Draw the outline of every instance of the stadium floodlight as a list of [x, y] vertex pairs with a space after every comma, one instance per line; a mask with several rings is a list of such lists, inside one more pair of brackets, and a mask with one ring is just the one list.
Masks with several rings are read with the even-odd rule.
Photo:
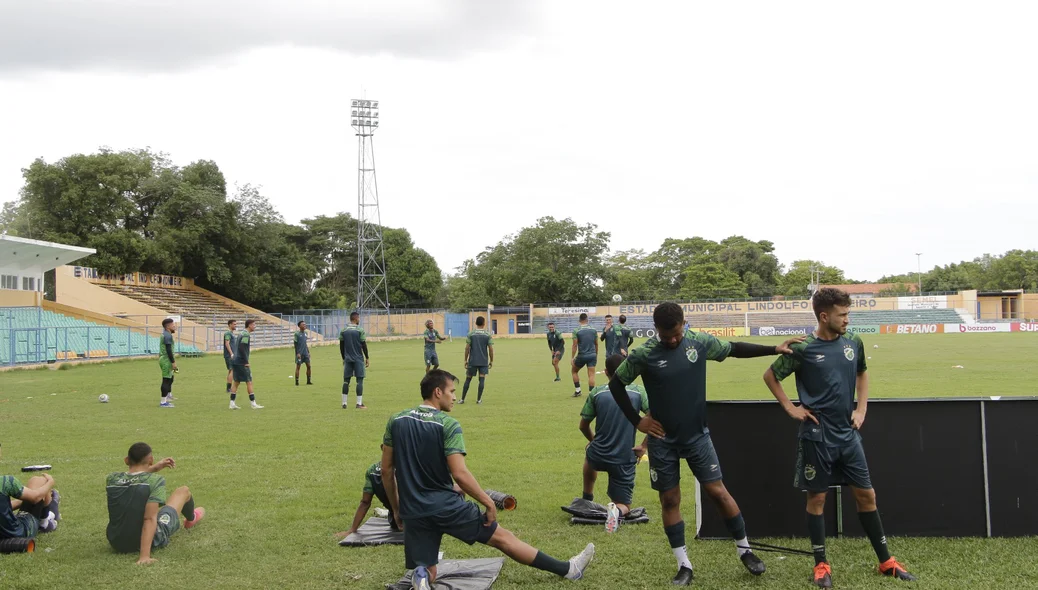
[[373, 128], [378, 127], [377, 123], [379, 115], [378, 101], [373, 101], [361, 99], [353, 99], [351, 102], [351, 126], [360, 134], [366, 134], [370, 135]]
[[[372, 334], [384, 333], [389, 327], [389, 312], [388, 285], [386, 280], [384, 247], [374, 162], [373, 133], [379, 126], [379, 101], [363, 99], [351, 99], [351, 124], [358, 138], [358, 232], [357, 236], [358, 256], [357, 309], [375, 312], [368, 316], [366, 328]], [[379, 320], [384, 313], [385, 325]]]

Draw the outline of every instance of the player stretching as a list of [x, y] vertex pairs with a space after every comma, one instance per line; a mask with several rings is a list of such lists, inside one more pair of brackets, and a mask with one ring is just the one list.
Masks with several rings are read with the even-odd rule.
[[392, 508], [383, 483], [383, 474], [381, 460], [371, 465], [365, 473], [364, 486], [362, 492], [362, 497], [349, 530], [341, 534], [345, 537], [357, 532], [371, 506], [373, 498], [377, 498], [389, 511], [388, 519], [391, 530], [399, 531]]
[[305, 321], [300, 321], [297, 325], [299, 329], [294, 336], [295, 362], [296, 360], [295, 377], [295, 385], [299, 386], [299, 380], [300, 366], [305, 363], [306, 367], [306, 371], [307, 385], [312, 385], [311, 376], [311, 360], [308, 345], [307, 326]]
[[[594, 545], [589, 543], [583, 551], [568, 562], [558, 560], [523, 542], [496, 522], [496, 506], [467, 468], [465, 460], [466, 451], [460, 423], [449, 415], [455, 400], [456, 377], [442, 370], [433, 370], [421, 380], [422, 405], [397, 413], [388, 421], [383, 440], [384, 445], [382, 458], [383, 480], [398, 526], [403, 525], [406, 569], [414, 569], [411, 586], [418, 590], [429, 590], [434, 586], [441, 538], [446, 533], [470, 545], [479, 542], [493, 547], [518, 562], [573, 580], [581, 579], [594, 555]], [[455, 482], [467, 494], [485, 507], [483, 514], [475, 503], [466, 502], [454, 489]]]
[[557, 382], [561, 381], [559, 363], [564, 354], [564, 339], [561, 334], [556, 331], [556, 327], [554, 322], [550, 322], [548, 325], [547, 342], [552, 355], [552, 364], [554, 368], [556, 377], [554, 381]]
[[239, 385], [243, 382], [247, 384], [247, 389], [252, 409], [260, 409], [264, 407], [257, 404], [255, 397], [251, 374], [250, 357], [250, 338], [255, 329], [255, 319], [247, 319], [245, 323], [245, 331], [240, 334], [237, 339], [237, 348], [232, 362], [233, 370], [233, 384], [231, 392], [229, 409], [233, 410], [240, 409], [235, 402]]
[[[790, 417], [801, 422], [794, 485], [807, 493], [807, 524], [816, 563], [813, 578], [815, 585], [824, 588], [832, 587], [831, 568], [826, 558], [824, 508], [829, 485], [849, 482], [855, 498], [859, 519], [878, 557], [880, 573], [902, 580], [916, 580], [889, 553], [859, 432], [866, 415], [868, 396], [868, 374], [863, 342], [858, 335], [847, 331], [852, 302], [847, 292], [832, 288], [822, 288], [812, 298], [812, 306], [818, 322], [815, 332], [803, 342], [792, 346], [793, 354], [779, 359], [764, 373], [764, 381]], [[794, 373], [801, 407], [794, 406], [784, 391], [780, 381]]]
[[619, 354], [621, 346], [621, 333], [620, 328], [613, 323], [613, 317], [610, 313], [605, 316], [605, 326], [599, 339], [605, 343], [605, 354], [607, 358], [615, 354]]
[[588, 324], [588, 316], [585, 312], [579, 315], [579, 326], [573, 333], [573, 340], [571, 356], [571, 370], [575, 391], [572, 397], [579, 397], [581, 393], [580, 379], [579, 372], [582, 367], [587, 367], [589, 386], [589, 391], [595, 388], [595, 368], [597, 364], [598, 347], [597, 331]]
[[230, 394], [232, 387], [233, 367], [232, 362], [234, 354], [235, 344], [235, 340], [236, 320], [231, 319], [227, 323], [228, 329], [223, 336], [223, 354], [227, 371], [226, 382], [226, 393]]
[[620, 342], [619, 344], [620, 348], [619, 353], [625, 357], [628, 355], [631, 345], [633, 345], [634, 339], [631, 330], [626, 326], [627, 316], [622, 314], [619, 316], [620, 328]]
[[424, 357], [427, 374], [430, 370], [439, 369], [439, 364], [438, 355], [436, 351], [436, 344], [445, 340], [434, 327], [433, 320], [429, 319], [425, 324], [426, 328], [424, 335]]
[[[593, 493], [598, 471], [606, 471], [609, 477], [607, 493], [610, 500], [605, 528], [607, 532], [615, 532], [620, 524], [620, 519], [629, 513], [633, 498], [637, 463], [646, 452], [647, 435], [639, 447], [632, 448], [635, 441], [636, 433], [634, 426], [626, 419], [611, 395], [607, 385], [591, 391], [581, 412], [579, 428], [590, 444], [586, 447], [583, 471], [583, 500], [594, 501]], [[633, 407], [640, 412], [648, 413], [649, 408], [645, 390], [641, 386], [629, 385], [626, 390]], [[606, 376], [610, 379], [625, 358], [618, 354], [606, 358]], [[591, 433], [590, 424], [595, 421], [595, 433]]]
[[356, 409], [368, 409], [363, 403], [363, 383], [367, 367], [369, 367], [369, 356], [365, 330], [359, 326], [359, 313], [355, 311], [350, 314], [350, 323], [341, 331], [339, 339], [340, 352], [344, 365], [344, 373], [342, 391], [342, 409], [348, 409], [348, 396], [351, 379], [356, 376], [357, 382], [356, 392], [357, 394]]
[[[790, 340], [777, 347], [738, 342], [722, 341], [707, 333], [683, 330], [683, 310], [678, 304], [667, 302], [656, 307], [653, 316], [657, 335], [630, 352], [609, 383], [611, 394], [629, 421], [641, 431], [650, 435], [648, 446], [651, 487], [659, 493], [665, 533], [677, 559], [679, 570], [671, 582], [675, 585], [689, 585], [693, 577], [693, 569], [686, 552], [684, 526], [681, 514], [680, 461], [684, 459], [725, 520], [726, 527], [735, 540], [739, 559], [752, 575], [762, 575], [766, 566], [749, 548], [743, 516], [737, 504], [724, 485], [721, 470], [706, 424], [706, 360], [723, 361], [728, 357], [749, 358], [792, 352], [788, 345], [801, 339]], [[640, 417], [631, 403], [626, 387], [641, 375], [652, 411], [650, 416]]]
[[477, 400], [477, 404], [481, 404], [481, 400], [484, 390], [486, 376], [492, 367], [494, 356], [493, 340], [492, 335], [485, 327], [485, 318], [481, 316], [476, 318], [477, 329], [471, 332], [467, 337], [464, 355], [466, 374], [461, 403], [465, 403], [465, 399], [473, 376], [479, 375], [479, 380]]
[[174, 379], [174, 374], [178, 369], [173, 355], [174, 341], [173, 335], [176, 331], [175, 321], [169, 317], [162, 321], [163, 332], [161, 340], [159, 362], [162, 375], [160, 390], [161, 398], [160, 407], [167, 408], [174, 408], [172, 401], [173, 397], [171, 392]]

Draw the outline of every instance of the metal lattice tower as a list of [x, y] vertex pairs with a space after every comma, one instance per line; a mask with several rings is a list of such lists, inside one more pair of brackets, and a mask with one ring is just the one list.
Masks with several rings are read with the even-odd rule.
[[388, 313], [389, 305], [383, 239], [376, 180], [373, 141], [373, 134], [379, 125], [378, 112], [378, 101], [354, 98], [351, 102], [351, 124], [358, 138], [358, 212], [357, 221], [358, 271], [357, 302], [358, 308]]

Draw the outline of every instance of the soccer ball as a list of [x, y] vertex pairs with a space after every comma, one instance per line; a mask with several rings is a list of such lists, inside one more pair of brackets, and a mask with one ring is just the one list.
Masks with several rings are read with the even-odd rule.
[[878, 344], [874, 344], [874, 349], [878, 349], [879, 348]]
[[615, 294], [612, 296], [612, 300], [615, 302], [621, 302], [622, 300], [622, 298], [620, 294]]
[[101, 394], [98, 399], [100, 403], [107, 403], [109, 400], [109, 396], [106, 394]]

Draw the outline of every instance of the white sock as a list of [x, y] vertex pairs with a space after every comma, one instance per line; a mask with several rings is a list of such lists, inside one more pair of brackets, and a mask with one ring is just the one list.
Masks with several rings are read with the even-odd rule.
[[672, 549], [675, 556], [677, 560], [679, 569], [682, 567], [687, 567], [688, 569], [692, 569], [692, 565], [687, 555], [686, 546], [682, 546], [680, 547]]
[[751, 552], [751, 549], [748, 542], [748, 539], [744, 537], [735, 541], [738, 556], [742, 557], [741, 556], [746, 553]]
[[362, 395], [357, 395], [357, 405], [363, 405], [362, 399]]
[[169, 398], [168, 394], [162, 397], [161, 400], [162, 403], [169, 403]]
[[348, 403], [348, 394], [342, 394], [342, 404], [345, 405]]

